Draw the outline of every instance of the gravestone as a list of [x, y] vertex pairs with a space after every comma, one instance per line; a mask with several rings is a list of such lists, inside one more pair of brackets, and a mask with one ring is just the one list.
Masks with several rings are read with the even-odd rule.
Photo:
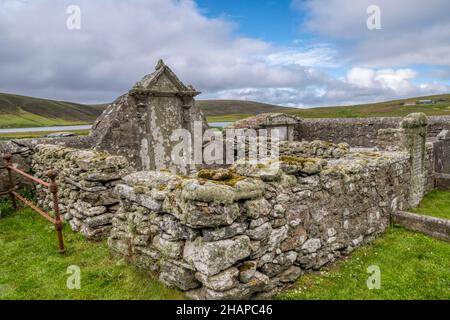
[[409, 152], [410, 156], [411, 171], [410, 186], [409, 203], [410, 207], [414, 207], [418, 205], [423, 197], [425, 191], [424, 187], [425, 183], [425, 146], [427, 134], [427, 127], [428, 121], [426, 115], [423, 113], [412, 113], [404, 118], [401, 123], [401, 127], [404, 131], [405, 149]]
[[169, 169], [176, 171], [176, 166], [172, 164], [171, 157], [172, 148], [180, 141], [171, 141], [170, 136], [176, 129], [186, 129], [193, 133], [194, 121], [200, 121], [204, 130], [208, 126], [201, 111], [195, 104], [194, 97], [200, 93], [191, 86], [184, 85], [167, 65], [160, 59], [154, 72], [146, 76], [134, 85], [130, 91], [113, 102], [102, 114], [94, 124], [91, 135], [93, 139], [95, 150], [105, 150], [113, 154], [127, 157], [133, 167], [138, 170], [154, 170]]

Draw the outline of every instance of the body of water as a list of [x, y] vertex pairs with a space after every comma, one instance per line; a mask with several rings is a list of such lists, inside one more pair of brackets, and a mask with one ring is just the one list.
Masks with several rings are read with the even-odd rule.
[[209, 123], [208, 123], [210, 127], [218, 127], [222, 128], [227, 126], [233, 122], [211, 122]]
[[12, 133], [31, 132], [36, 132], [57, 131], [68, 131], [83, 130], [87, 130], [91, 128], [93, 126], [89, 125], [74, 125], [72, 126], [64, 126], [44, 127], [22, 128], [12, 128], [0, 129], [0, 133]]
[[[32, 132], [39, 132], [62, 131], [67, 131], [86, 130], [91, 129], [92, 125], [74, 125], [72, 126], [64, 126], [44, 127], [22, 128], [10, 128], [0, 129], [0, 133], [11, 133]], [[208, 124], [212, 127], [224, 127], [231, 123], [232, 122], [212, 122]]]

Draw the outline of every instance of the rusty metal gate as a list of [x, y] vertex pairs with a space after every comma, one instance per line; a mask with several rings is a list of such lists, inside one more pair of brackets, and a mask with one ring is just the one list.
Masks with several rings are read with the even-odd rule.
[[[55, 170], [50, 170], [46, 172], [51, 182], [46, 182], [29, 174], [24, 172], [13, 166], [11, 161], [12, 157], [11, 154], [3, 156], [6, 163], [5, 169], [8, 171], [9, 186], [10, 186], [9, 190], [0, 193], [0, 195], [8, 195], [9, 193], [14, 208], [17, 208], [17, 199], [34, 210], [48, 221], [54, 225], [57, 235], [59, 249], [59, 253], [64, 253], [65, 251], [62, 229], [62, 223], [60, 217], [58, 194], [58, 186], [55, 180], [57, 173]], [[13, 181], [12, 172], [14, 172], [24, 177], [33, 182], [41, 185], [47, 188], [52, 195], [52, 198], [54, 217], [41, 208], [36, 205], [32, 202], [24, 197], [16, 191], [16, 186]]]

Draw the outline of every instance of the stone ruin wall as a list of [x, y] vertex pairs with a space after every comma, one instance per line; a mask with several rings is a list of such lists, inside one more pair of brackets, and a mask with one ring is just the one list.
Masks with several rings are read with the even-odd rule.
[[[117, 185], [115, 190], [121, 199], [121, 205], [113, 220], [113, 226], [108, 242], [113, 251], [132, 263], [157, 274], [162, 282], [185, 291], [190, 298], [223, 299], [264, 298], [269, 297], [286, 284], [295, 280], [304, 273], [316, 269], [349, 253], [364, 243], [371, 241], [387, 228], [391, 211], [409, 208], [409, 182], [411, 178], [411, 165], [408, 152], [378, 152], [359, 150], [348, 151], [345, 147], [328, 144], [330, 150], [324, 149], [320, 152], [310, 144], [297, 142], [284, 149], [290, 154], [281, 156], [281, 162], [269, 161], [256, 167], [243, 163], [238, 163], [229, 169], [200, 171], [196, 176], [179, 176], [166, 172], [145, 171], [134, 173], [123, 178], [123, 183]], [[314, 151], [308, 159], [308, 149]]]
[[[402, 121], [381, 119], [372, 124], [373, 119], [343, 119], [352, 125], [333, 130], [319, 126], [336, 122], [314, 120], [317, 126], [305, 133], [312, 120], [302, 120], [299, 131], [301, 139], [310, 138], [311, 142], [304, 141], [284, 142], [280, 145], [281, 158], [254, 166], [239, 163], [227, 169], [205, 170], [190, 176], [175, 175], [166, 170], [135, 172], [137, 167], [124, 157], [93, 150], [93, 137], [50, 139], [27, 139], [0, 143], [1, 153], [13, 153], [13, 160], [20, 168], [45, 180], [47, 169], [56, 168], [60, 173], [58, 178], [61, 213], [73, 230], [81, 232], [88, 239], [108, 239], [111, 250], [128, 261], [157, 274], [164, 283], [187, 291], [189, 297], [212, 299], [268, 297], [306, 272], [330, 263], [364, 243], [369, 242], [386, 229], [391, 213], [396, 210], [405, 210], [417, 204], [425, 193], [436, 186], [435, 173], [450, 173], [450, 135], [445, 132], [425, 143], [427, 132], [426, 121], [418, 114]], [[429, 119], [428, 126], [433, 136], [436, 130], [446, 127], [448, 119], [443, 116], [442, 120]], [[49, 210], [50, 197], [45, 189], [36, 188], [40, 205]], [[376, 148], [351, 148], [346, 144], [337, 144], [321, 141], [316, 138], [352, 142], [356, 145]], [[351, 133], [352, 127], [361, 121], [367, 124]]]
[[[299, 128], [299, 134], [300, 138], [307, 141], [311, 141], [317, 139], [336, 143], [345, 142], [355, 147], [374, 147], [377, 142], [378, 130], [398, 127], [403, 118], [387, 117], [380, 117], [378, 118], [341, 118], [319, 119], [302, 119]], [[432, 116], [428, 118], [428, 129], [427, 137], [432, 138], [436, 137], [443, 129], [450, 130], [450, 116]]]
[[[8, 175], [6, 170], [2, 170], [5, 166], [3, 156], [7, 154], [12, 154], [12, 163], [25, 172], [31, 172], [31, 164], [35, 146], [39, 144], [47, 144], [62, 145], [75, 148], [90, 148], [92, 143], [90, 137], [86, 136], [78, 136], [76, 137], [52, 138], [26, 139], [21, 139], [4, 141], [0, 141], [0, 191], [6, 191], [9, 187]], [[21, 177], [17, 174], [13, 174], [13, 180], [22, 187], [26, 186], [31, 187], [29, 181]]]
[[[95, 152], [91, 150], [86, 150], [70, 148], [64, 146], [50, 145], [43, 144], [35, 146], [31, 164], [31, 170], [35, 176], [43, 180], [48, 180], [46, 173], [48, 169], [56, 169], [59, 173], [57, 177], [59, 202], [60, 211], [63, 216], [64, 221], [68, 222], [73, 230], [80, 233], [88, 239], [97, 240], [106, 238], [109, 234], [112, 222], [112, 218], [118, 209], [119, 199], [113, 192], [114, 187], [120, 182], [121, 177], [132, 172], [128, 162], [124, 157], [111, 155], [105, 152]], [[38, 185], [36, 191], [39, 206], [51, 211], [52, 203], [51, 195], [47, 189]]]

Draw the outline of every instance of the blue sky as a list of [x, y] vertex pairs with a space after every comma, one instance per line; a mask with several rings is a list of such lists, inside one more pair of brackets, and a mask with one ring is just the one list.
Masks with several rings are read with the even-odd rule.
[[221, 1], [207, 0], [198, 0], [197, 3], [202, 13], [211, 18], [223, 18], [232, 21], [236, 23], [236, 33], [242, 36], [255, 38], [281, 45], [289, 45], [300, 36], [300, 30], [299, 26], [301, 20], [300, 15], [291, 8], [291, 1], [287, 0], [281, 0], [277, 1], [269, 0], [225, 0]]
[[[56, 99], [89, 103], [108, 103], [125, 92], [139, 79], [152, 71], [157, 60], [162, 58], [185, 83], [192, 84], [201, 92], [200, 99], [238, 99], [301, 107], [354, 104], [450, 92], [450, 2], [446, 0], [292, 0], [273, 1], [265, 0], [61, 0], [0, 0], [0, 91]], [[67, 11], [73, 4], [79, 8], [80, 28], [73, 29], [67, 28], [67, 21], [73, 17]], [[376, 16], [380, 28], [367, 28], [367, 20], [373, 21], [373, 4], [380, 13]]]

